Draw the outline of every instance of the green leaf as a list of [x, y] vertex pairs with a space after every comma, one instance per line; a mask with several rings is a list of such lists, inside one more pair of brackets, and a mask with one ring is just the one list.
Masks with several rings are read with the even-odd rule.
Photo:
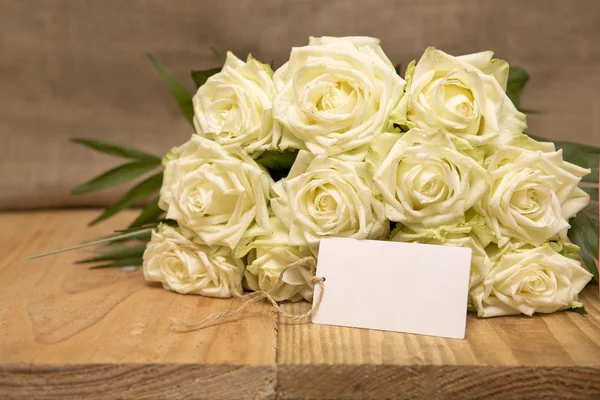
[[585, 175], [582, 179], [582, 182], [596, 183], [596, 185], [599, 181], [599, 175], [598, 168], [590, 168], [591, 170], [590, 174]]
[[158, 225], [160, 221], [156, 222], [154, 222], [135, 227], [130, 227], [128, 228], [115, 230], [114, 232], [120, 234], [120, 233], [124, 233], [133, 232], [148, 228], [156, 228]]
[[174, 76], [169, 69], [168, 69], [151, 55], [147, 55], [163, 79], [164, 79], [175, 98], [181, 110], [192, 126], [193, 124], [194, 111], [191, 94], [188, 91]]
[[528, 115], [533, 114], [542, 114], [543, 112], [537, 110], [529, 109], [520, 108], [519, 111], [521, 111], [523, 113]]
[[72, 190], [71, 194], [81, 194], [110, 188], [125, 183], [146, 174], [160, 165], [160, 161], [136, 161], [130, 163], [124, 164], [108, 171], [85, 183], [78, 186]]
[[583, 167], [597, 170], [600, 159], [600, 148], [576, 143], [556, 141], [555, 143], [556, 147], [563, 150], [563, 158], [567, 161]]
[[158, 222], [161, 218], [164, 213], [164, 211], [158, 207], [159, 198], [157, 197], [148, 204], [136, 219], [129, 227], [132, 228], [142, 226], [148, 223]]
[[108, 208], [98, 217], [92, 221], [89, 225], [94, 225], [141, 201], [160, 189], [163, 177], [163, 172], [153, 175], [132, 188], [116, 203]]
[[592, 200], [596, 200], [596, 202], [599, 198], [599, 189], [597, 186], [595, 187], [580, 186], [580, 188], [586, 192], [590, 197]]
[[[597, 176], [597, 171], [600, 161], [600, 147], [596, 147], [578, 143], [562, 141], [553, 141], [556, 147], [563, 150], [563, 158], [569, 162], [583, 167], [592, 169], [596, 172], [595, 176]], [[541, 138], [535, 138], [539, 140]]]
[[594, 202], [590, 202], [585, 208], [587, 211], [596, 215], [597, 215], [600, 213], [598, 205], [598, 204], [597, 200], [594, 204]]
[[587, 315], [587, 312], [584, 306], [577, 306], [579, 307], [575, 307], [567, 309], [567, 311], [569, 311], [577, 313], [581, 315]]
[[271, 169], [273, 170], [268, 170], [269, 173], [274, 182], [276, 182], [282, 179], [287, 177], [289, 174], [289, 170], [281, 170]]
[[129, 247], [123, 247], [112, 251], [100, 253], [100, 255], [96, 257], [76, 261], [76, 264], [92, 263], [97, 262], [114, 260], [127, 259], [134, 257], [141, 257], [146, 249], [146, 245], [139, 245], [141, 246]]
[[395, 66], [395, 70], [398, 75], [402, 76], [401, 73], [401, 64], [399, 63]]
[[259, 164], [270, 170], [289, 170], [292, 166], [297, 156], [298, 152], [287, 152], [265, 151], [262, 155], [258, 157], [255, 161]]
[[130, 237], [123, 238], [119, 238], [115, 239], [108, 244], [107, 247], [109, 246], [115, 248], [124, 247], [124, 243], [125, 244], [132, 241], [146, 243], [151, 240], [152, 233], [156, 228], [156, 226], [150, 226], [134, 232], [141, 232], [137, 235], [134, 235]]
[[89, 269], [93, 270], [94, 269], [100, 269], [117, 267], [132, 266], [139, 266], [143, 264], [143, 259], [140, 257], [134, 257], [126, 259], [118, 260], [105, 264], [90, 267]]
[[81, 144], [99, 152], [106, 154], [120, 157], [145, 161], [157, 162], [161, 163], [161, 158], [151, 154], [132, 148], [116, 144], [93, 139], [79, 138], [72, 138], [70, 141]]
[[600, 162], [600, 147], [591, 146], [579, 143], [563, 141], [554, 141], [537, 136], [527, 134], [532, 138], [539, 141], [552, 141], [555, 145], [557, 149], [562, 149], [563, 153], [563, 159], [568, 162], [578, 165], [582, 167], [591, 169], [591, 173], [582, 178], [582, 182], [587, 182], [598, 183], [598, 169]]
[[595, 257], [598, 257], [598, 223], [583, 212], [579, 212], [574, 218], [569, 221], [571, 227], [568, 232], [568, 236], [571, 241], [580, 247], [580, 255], [583, 262], [594, 276], [595, 283], [599, 281], [598, 271], [596, 265]]
[[520, 98], [521, 92], [523, 88], [529, 79], [529, 75], [524, 69], [517, 67], [510, 67], [507, 85], [506, 93], [517, 109], [519, 109]]
[[146, 236], [151, 235], [152, 228], [140, 230], [133, 232], [118, 235], [114, 235], [94, 241], [85, 243], [78, 245], [65, 248], [45, 253], [38, 254], [33, 256], [28, 256], [27, 259], [32, 259], [39, 258], [65, 252], [96, 245], [124, 240], [138, 239]]
[[219, 68], [215, 68], [204, 70], [195, 70], [191, 71], [191, 76], [196, 85], [196, 88], [199, 88], [206, 83], [207, 80], [212, 76], [220, 72], [222, 68], [218, 67]]

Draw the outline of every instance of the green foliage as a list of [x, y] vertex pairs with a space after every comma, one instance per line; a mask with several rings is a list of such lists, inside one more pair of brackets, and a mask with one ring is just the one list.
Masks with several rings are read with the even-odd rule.
[[98, 217], [91, 222], [90, 225], [94, 225], [106, 219], [131, 206], [140, 202], [160, 189], [163, 177], [163, 171], [148, 178], [132, 188], [119, 200], [113, 205], [109, 207]]
[[193, 124], [194, 111], [191, 94], [188, 91], [174, 76], [169, 69], [168, 69], [151, 55], [148, 56], [158, 72], [164, 80], [174, 96], [181, 110], [192, 126]]
[[582, 304], [582, 306], [570, 308], [566, 310], [569, 311], [577, 313], [581, 315], [587, 315], [587, 312], [584, 306]]
[[595, 257], [598, 257], [598, 222], [584, 212], [580, 212], [573, 218], [569, 222], [571, 226], [568, 232], [568, 236], [571, 241], [580, 247], [580, 256], [583, 262], [587, 267], [589, 271], [593, 274], [595, 282], [599, 282], [599, 276], [596, 264]]
[[529, 75], [524, 69], [517, 67], [510, 67], [509, 70], [506, 93], [517, 109], [520, 109], [519, 105], [521, 92], [523, 88], [529, 79]]
[[599, 191], [598, 186], [594, 187], [582, 186], [581, 189], [582, 189], [589, 195], [592, 200], [596, 200], [597, 201], [599, 197]]
[[259, 157], [255, 161], [260, 165], [264, 166], [269, 172], [273, 180], [277, 181], [287, 176], [297, 156], [298, 152], [288, 152], [266, 151]]
[[122, 241], [139, 240], [143, 240], [151, 234], [153, 228], [146, 228], [135, 231], [122, 234], [113, 235], [94, 241], [85, 243], [78, 245], [65, 248], [35, 255], [26, 258], [31, 259], [39, 258], [60, 253], [97, 245], [104, 244], [110, 244]]
[[401, 65], [399, 62], [395, 67], [395, 69], [396, 73], [400, 76], [402, 76], [401, 71]]
[[262, 155], [258, 157], [255, 161], [259, 164], [270, 170], [289, 170], [292, 166], [297, 156], [298, 152], [285, 152], [269, 151], [265, 151]]
[[144, 208], [140, 214], [136, 219], [130, 226], [130, 228], [134, 228], [142, 226], [149, 223], [156, 223], [161, 220], [164, 213], [164, 211], [158, 207], [159, 198], [158, 197], [153, 200]]
[[94, 266], [90, 267], [90, 269], [100, 269], [117, 267], [134, 266], [141, 266], [143, 263], [143, 257], [132, 257], [130, 258], [126, 258], [112, 261], [108, 263]]
[[160, 160], [154, 161], [136, 161], [125, 164], [112, 169], [87, 182], [78, 186], [72, 190], [71, 194], [81, 194], [111, 188], [131, 181], [143, 175], [160, 166]]
[[199, 88], [206, 83], [207, 80], [212, 76], [220, 72], [222, 68], [220, 66], [219, 68], [215, 68], [204, 70], [195, 70], [191, 71], [191, 76], [193, 80], [196, 85], [196, 88]]
[[77, 261], [76, 264], [94, 263], [101, 262], [118, 260], [123, 259], [129, 259], [135, 257], [141, 257], [145, 251], [146, 245], [139, 245], [132, 247], [122, 247], [106, 252], [100, 252], [98, 256], [95, 257]]
[[137, 149], [98, 140], [82, 138], [74, 138], [70, 141], [81, 144], [92, 149], [105, 154], [124, 158], [140, 160], [141, 161], [156, 162], [160, 164], [161, 160], [160, 158], [151, 154], [141, 151]]
[[[562, 149], [563, 153], [563, 158], [567, 161], [581, 166], [587, 168], [597, 168], [600, 161], [600, 147], [592, 146], [578, 143], [563, 141], [553, 141], [557, 149]], [[538, 140], [543, 140], [545, 139], [529, 135]]]

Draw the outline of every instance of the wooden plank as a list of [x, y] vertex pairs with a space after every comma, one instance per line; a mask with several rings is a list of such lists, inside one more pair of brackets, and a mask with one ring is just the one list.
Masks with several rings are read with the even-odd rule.
[[171, 318], [197, 322], [211, 313], [238, 306], [238, 301], [176, 295], [159, 287], [146, 285], [141, 272], [123, 272], [113, 269], [91, 271], [85, 266], [72, 264], [77, 257], [85, 256], [84, 252], [72, 252], [35, 260], [26, 260], [25, 256], [72, 245], [109, 233], [114, 229], [124, 227], [133, 217], [133, 213], [126, 213], [89, 230], [86, 225], [98, 211], [53, 211], [25, 213], [0, 214], [0, 245], [2, 257], [0, 261], [0, 399], [54, 398], [58, 399], [77, 398], [102, 399], [109, 398], [271, 399], [275, 396], [276, 372], [275, 362], [276, 342], [276, 319], [265, 305], [256, 305], [241, 319], [191, 333], [177, 333], [172, 330]]
[[[467, 323], [467, 336], [465, 340], [446, 339], [416, 335], [280, 321], [278, 341], [278, 396], [282, 399], [361, 399], [365, 398], [414, 399], [484, 398], [489, 399], [534, 398], [600, 398], [600, 304], [597, 287], [588, 287], [582, 297], [589, 314], [584, 316], [571, 312], [563, 312], [544, 316], [479, 319], [470, 314]], [[299, 313], [308, 310], [309, 304], [286, 305], [287, 311]]]
[[[0, 214], [0, 246], [3, 255], [0, 265], [0, 399], [53, 398], [58, 399], [81, 398], [98, 399], [127, 398], [304, 399], [422, 398], [427, 399], [472, 398], [510, 399], [516, 398], [600, 398], [600, 303], [596, 287], [587, 288], [582, 299], [589, 313], [585, 316], [567, 312], [546, 316], [505, 318], [480, 320], [472, 316], [468, 318], [467, 339], [463, 341], [396, 333], [278, 321], [267, 304], [256, 305], [234, 322], [227, 321], [201, 331], [182, 334], [171, 331], [171, 317], [195, 322], [214, 312], [237, 306], [240, 302], [177, 295], [144, 283], [140, 272], [127, 273], [116, 270], [91, 271], [71, 263], [84, 253], [68, 253], [38, 260], [24, 260], [26, 255], [62, 247], [96, 237], [126, 224], [133, 216], [128, 213], [109, 221], [103, 226], [88, 229], [85, 225], [97, 213], [89, 211], [54, 211], [47, 212]], [[309, 304], [285, 305], [291, 313], [307, 311]]]

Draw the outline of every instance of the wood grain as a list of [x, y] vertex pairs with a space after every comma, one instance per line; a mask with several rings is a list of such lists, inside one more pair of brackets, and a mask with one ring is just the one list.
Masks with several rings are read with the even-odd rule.
[[[177, 333], [171, 329], [171, 318], [195, 322], [214, 312], [240, 305], [237, 301], [178, 295], [144, 283], [142, 273], [113, 270], [91, 271], [72, 262], [85, 253], [67, 253], [37, 260], [25, 260], [25, 256], [89, 240], [123, 226], [134, 216], [127, 212], [102, 226], [89, 229], [86, 224], [98, 211], [62, 211], [0, 214], [0, 328], [0, 399], [317, 399], [566, 399], [600, 399], [600, 304], [597, 288], [589, 286], [581, 297], [590, 315], [563, 312], [544, 316], [484, 319], [468, 316], [466, 341], [406, 334], [291, 322], [275, 317], [267, 304], [257, 304], [235, 321], [226, 321], [197, 332]], [[308, 310], [309, 304], [285, 304], [287, 311], [298, 313]]]
[[275, 393], [276, 318], [268, 310], [266, 305], [258, 305], [237, 321], [230, 321], [196, 332], [181, 334], [171, 329], [171, 317], [193, 322], [202, 319], [212, 313], [238, 306], [236, 301], [176, 295], [159, 287], [146, 285], [140, 271], [127, 273], [109, 269], [93, 271], [72, 262], [83, 253], [68, 253], [35, 260], [25, 260], [25, 256], [74, 244], [108, 233], [130, 221], [133, 213], [125, 213], [103, 226], [87, 229], [86, 224], [98, 212], [82, 211], [0, 214], [0, 245], [3, 256], [0, 262], [0, 398], [149, 398], [238, 399], [273, 398]]
[[[600, 398], [600, 304], [597, 287], [587, 287], [582, 299], [590, 315], [584, 316], [571, 312], [531, 317], [508, 317], [492, 319], [479, 319], [470, 314], [467, 321], [467, 338], [462, 340], [320, 325], [290, 323], [283, 320], [279, 321], [278, 372], [278, 394], [281, 399], [363, 399], [367, 398], [406, 399], [492, 398], [497, 399], [524, 398]], [[301, 312], [307, 310], [308, 304], [286, 305], [290, 312]]]

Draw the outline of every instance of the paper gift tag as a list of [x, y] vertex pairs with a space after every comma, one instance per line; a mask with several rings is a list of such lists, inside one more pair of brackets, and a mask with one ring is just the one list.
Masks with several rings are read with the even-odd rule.
[[[326, 238], [321, 240], [316, 275], [325, 278], [323, 300], [312, 319], [312, 323], [403, 332], [463, 339], [465, 333], [471, 253], [471, 249], [460, 247], [339, 238]], [[316, 284], [313, 304], [321, 294], [320, 287]]]

